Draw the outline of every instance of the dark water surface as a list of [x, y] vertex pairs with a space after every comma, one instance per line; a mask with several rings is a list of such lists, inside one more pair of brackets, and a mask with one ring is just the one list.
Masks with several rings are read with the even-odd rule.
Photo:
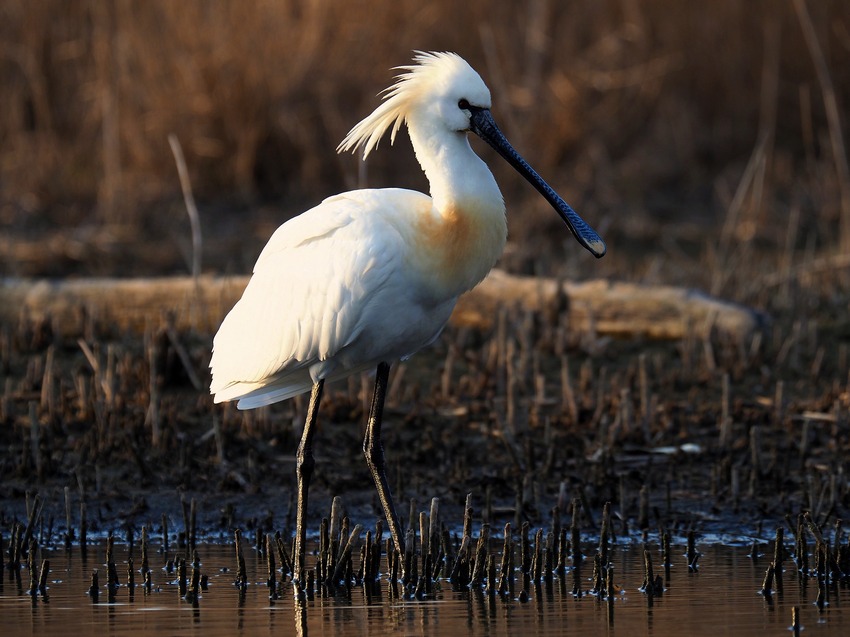
[[[203, 545], [198, 548], [202, 573], [208, 576], [209, 584], [195, 606], [179, 596], [176, 576], [161, 569], [162, 555], [153, 555], [152, 592], [146, 592], [137, 573], [135, 589], [127, 588], [127, 546], [115, 546], [115, 559], [121, 584], [112, 603], [108, 602], [104, 546], [91, 547], [84, 562], [79, 550], [44, 550], [42, 557], [50, 560], [47, 599], [29, 596], [29, 571], [22, 567], [20, 586], [11, 570], [4, 570], [0, 590], [0, 635], [169, 635], [202, 634], [208, 637], [242, 634], [251, 635], [517, 635], [791, 635], [792, 607], [799, 606], [804, 635], [850, 635], [850, 589], [840, 585], [829, 590], [829, 603], [821, 611], [815, 603], [818, 591], [816, 579], [808, 578], [802, 585], [793, 562], [785, 561], [784, 592], [768, 599], [760, 593], [768, 560], [766, 555], [753, 562], [746, 547], [702, 544], [699, 572], [688, 572], [681, 546], [672, 547], [676, 560], [661, 596], [655, 597], [651, 606], [640, 588], [643, 580], [643, 545], [612, 546], [612, 562], [618, 588], [611, 616], [608, 604], [587, 593], [579, 599], [571, 594], [571, 574], [563, 584], [556, 578], [551, 585], [530, 586], [528, 601], [520, 601], [521, 580], [512, 599], [477, 591], [454, 592], [445, 580], [431, 600], [401, 599], [389, 595], [385, 579], [379, 595], [367, 597], [362, 587], [352, 587], [349, 592], [295, 603], [289, 583], [283, 586], [281, 599], [270, 602], [265, 561], [252, 552], [246, 556], [249, 585], [243, 597], [235, 586], [235, 556], [233, 546]], [[88, 593], [93, 568], [99, 571], [100, 591], [97, 603]], [[657, 546], [651, 545], [656, 573], [664, 575]], [[585, 588], [590, 590], [591, 560], [585, 562]]]

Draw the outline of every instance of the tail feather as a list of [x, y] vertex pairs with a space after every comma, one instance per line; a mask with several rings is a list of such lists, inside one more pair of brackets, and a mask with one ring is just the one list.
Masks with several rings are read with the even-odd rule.
[[264, 379], [258, 382], [234, 382], [219, 388], [214, 386], [212, 390], [214, 394], [214, 402], [219, 403], [239, 399], [237, 406], [240, 409], [249, 409], [268, 405], [285, 400], [310, 390], [313, 384], [308, 370], [305, 369], [296, 374], [291, 373], [281, 378]]
[[[221, 388], [214, 389], [214, 402], [218, 403], [238, 399], [237, 408], [243, 410], [256, 408], [273, 404], [310, 391], [314, 383], [308, 368], [295, 371], [278, 378], [271, 378], [258, 382], [236, 382]], [[337, 368], [324, 379], [331, 382], [351, 375], [374, 369], [376, 365], [369, 363], [353, 369]]]

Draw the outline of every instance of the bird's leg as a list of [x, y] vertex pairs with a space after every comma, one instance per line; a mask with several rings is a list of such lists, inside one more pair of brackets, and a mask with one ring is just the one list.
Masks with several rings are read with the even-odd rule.
[[324, 381], [320, 379], [313, 385], [303, 432], [297, 452], [296, 459], [297, 491], [296, 536], [293, 579], [298, 593], [305, 583], [304, 570], [306, 543], [306, 514], [309, 485], [315, 464], [312, 452], [312, 441], [317, 414], [322, 392]]
[[375, 483], [380, 501], [382, 505], [396, 550], [403, 556], [405, 552], [404, 538], [394, 506], [386, 475], [384, 455], [381, 439], [381, 422], [389, 375], [389, 364], [381, 362], [377, 368], [374, 394], [367, 423], [363, 447], [366, 460]]

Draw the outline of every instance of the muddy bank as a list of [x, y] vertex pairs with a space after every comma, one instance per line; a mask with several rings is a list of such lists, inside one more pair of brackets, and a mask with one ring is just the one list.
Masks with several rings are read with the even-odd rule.
[[[823, 324], [792, 322], [780, 315], [772, 327], [735, 340], [713, 331], [672, 341], [621, 339], [568, 329], [564, 315], [513, 308], [501, 309], [490, 328], [449, 327], [436, 345], [392, 370], [384, 438], [391, 483], [404, 520], [411, 498], [418, 508], [438, 496], [448, 516], [460, 519], [467, 493], [473, 493], [484, 520], [538, 523], [575, 497], [584, 504], [586, 528], [593, 529], [603, 505], [611, 501], [618, 531], [662, 527], [735, 534], [775, 524], [806, 509], [820, 525], [847, 516], [846, 466], [850, 400], [846, 342]], [[229, 405], [213, 405], [206, 391], [211, 333], [176, 329], [166, 321], [149, 325], [142, 335], [87, 317], [80, 337], [62, 335], [50, 321], [22, 318], [2, 326], [0, 365], [3, 377], [0, 503], [6, 521], [23, 518], [26, 492], [41, 494], [45, 514], [59, 523], [65, 518], [64, 489], [69, 487], [76, 517], [80, 500], [87, 503], [90, 522], [106, 530], [158, 521], [163, 513], [182, 525], [181, 500], [196, 500], [200, 525], [213, 532], [239, 523], [291, 531], [294, 521], [294, 457], [307, 397], [243, 413]], [[309, 509], [316, 525], [334, 495], [342, 495], [351, 518], [370, 527], [380, 511], [360, 448], [371, 379], [358, 377], [330, 386], [325, 393], [315, 451], [317, 466]]]

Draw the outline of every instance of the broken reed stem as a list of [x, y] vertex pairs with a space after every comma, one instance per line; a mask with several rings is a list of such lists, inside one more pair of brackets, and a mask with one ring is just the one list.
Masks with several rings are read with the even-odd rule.
[[191, 383], [196, 390], [201, 391], [202, 387], [202, 383], [196, 372], [189, 353], [183, 345], [174, 326], [173, 314], [169, 317], [165, 332], [169, 343], [178, 357]]
[[478, 588], [482, 583], [485, 572], [486, 560], [489, 543], [490, 533], [490, 525], [487, 523], [483, 523], [481, 529], [476, 548], [475, 555], [475, 560], [474, 567], [471, 578], [471, 585]]
[[644, 483], [641, 487], [639, 494], [639, 503], [638, 528], [645, 532], [649, 527], [649, 506], [650, 498], [649, 485]]
[[66, 486], [64, 488], [65, 513], [66, 519], [65, 549], [70, 551], [74, 537], [72, 522], [71, 500], [70, 491], [70, 487]]
[[36, 596], [38, 588], [38, 579], [36, 565], [38, 547], [37, 542], [33, 539], [30, 543], [27, 555], [27, 570], [29, 571], [30, 577], [29, 594], [34, 600]]
[[805, 0], [792, 0], [814, 66], [823, 97], [840, 193], [841, 214], [840, 239], [842, 252], [846, 254], [850, 249], [850, 169], [843, 140], [842, 124], [838, 101], [827, 62], [820, 45], [816, 30], [809, 14]]
[[240, 529], [236, 529], [234, 532], [235, 540], [235, 545], [237, 561], [237, 573], [235, 583], [237, 587], [243, 590], [247, 588], [248, 581], [242, 543], [242, 534]]
[[386, 552], [388, 564], [388, 570], [390, 577], [391, 591], [394, 595], [398, 580], [399, 572], [398, 563], [399, 565], [400, 556], [396, 548], [393, 543], [392, 538], [387, 538], [386, 543]]
[[774, 562], [771, 562], [767, 567], [764, 579], [762, 585], [761, 592], [764, 596], [769, 598], [772, 594], [776, 569]]
[[603, 508], [603, 512], [598, 551], [599, 561], [599, 569], [597, 573], [597, 578], [594, 588], [598, 593], [604, 591], [604, 572], [608, 565], [609, 539], [610, 515], [610, 502], [606, 502]]
[[329, 535], [329, 539], [333, 546], [333, 550], [336, 551], [338, 546], [340, 530], [343, 516], [342, 514], [343, 508], [341, 496], [336, 496], [332, 499], [331, 512], [329, 522], [329, 527], [328, 531]]
[[664, 594], [664, 582], [661, 576], [654, 573], [651, 554], [648, 550], [644, 550], [645, 574], [644, 584], [642, 589], [647, 595], [648, 605], [652, 607], [654, 597], [658, 597]]
[[439, 509], [440, 501], [438, 497], [433, 497], [431, 501], [429, 518], [428, 541], [428, 553], [432, 560], [432, 572], [428, 573], [429, 579], [435, 579], [437, 575], [437, 571], [444, 552], [441, 545], [439, 518]]
[[548, 581], [550, 572], [549, 567], [550, 567], [549, 560], [551, 541], [551, 532], [547, 534], [544, 540], [544, 530], [540, 527], [535, 534], [535, 544], [534, 559], [532, 568], [533, 576], [535, 582], [540, 582], [541, 580]]
[[472, 520], [473, 514], [472, 497], [472, 493], [468, 493], [466, 497], [464, 513], [463, 532], [463, 536], [471, 538], [472, 532]]
[[337, 563], [333, 577], [335, 584], [342, 580], [346, 570], [351, 567], [351, 555], [355, 541], [359, 539], [363, 528], [361, 524], [357, 524], [351, 532], [344, 547], [340, 558]]
[[190, 222], [192, 241], [192, 260], [191, 273], [197, 287], [201, 270], [202, 240], [200, 219], [193, 195], [188, 170], [179, 140], [174, 133], [169, 133], [168, 139], [175, 161], [185, 205]]
[[23, 525], [19, 523], [13, 523], [12, 535], [10, 540], [9, 555], [10, 553], [9, 565], [11, 571], [19, 572], [21, 567], [22, 541]]
[[364, 592], [368, 593], [369, 589], [368, 585], [370, 581], [370, 570], [372, 562], [372, 553], [373, 543], [371, 530], [367, 530], [364, 544], [360, 547], [360, 565], [356, 581], [362, 582], [364, 586]]
[[201, 581], [200, 560], [197, 551], [193, 551], [192, 570], [191, 581], [188, 593], [188, 598], [195, 608], [198, 606], [201, 587]]
[[556, 570], [559, 575], [563, 576], [566, 571], [569, 547], [569, 542], [567, 538], [568, 529], [562, 527], [559, 534], [558, 553], [556, 566]]
[[416, 559], [416, 538], [415, 527], [412, 525], [407, 529], [405, 541], [405, 552], [403, 562], [403, 566], [404, 570], [402, 578], [402, 582], [405, 586], [414, 585], [418, 582], [418, 562]]
[[80, 548], [82, 553], [85, 554], [87, 547], [87, 532], [86, 503], [82, 500], [80, 506]]
[[111, 588], [116, 587], [116, 588], [120, 585], [117, 573], [116, 565], [114, 559], [114, 537], [111, 530], [107, 537], [106, 546], [107, 579], [107, 586]]
[[496, 593], [498, 586], [496, 575], [496, 568], [494, 554], [487, 554], [487, 582], [486, 587], [488, 594], [492, 596]]
[[140, 548], [141, 554], [141, 571], [143, 575], [150, 570], [149, 564], [148, 547], [148, 536], [147, 525], [143, 525], [141, 535], [141, 544]]
[[343, 560], [343, 553], [346, 547], [346, 541], [350, 533], [350, 520], [347, 516], [343, 516], [339, 528], [338, 538], [334, 539], [332, 536], [331, 540], [335, 551], [334, 564], [337, 565]]
[[531, 568], [531, 557], [529, 536], [530, 528], [530, 522], [523, 522], [521, 527], [520, 538], [520, 569], [523, 575], [529, 575]]
[[430, 539], [429, 530], [430, 526], [427, 514], [423, 510], [419, 513], [420, 549], [422, 564], [422, 574], [428, 574], [425, 563], [430, 553], [430, 547], [429, 543]]
[[804, 517], [801, 513], [797, 519], [797, 523], [795, 537], [795, 550], [798, 573], [802, 576], [807, 575], [809, 571], [808, 545], [804, 527]]
[[46, 558], [42, 561], [38, 583], [38, 590], [43, 599], [47, 600], [47, 578], [49, 573], [50, 565], [49, 567], [50, 562]]
[[440, 531], [441, 545], [442, 564], [438, 565], [441, 570], [443, 577], [447, 577], [453, 570], [455, 562], [455, 556], [450, 534], [448, 528], [443, 524]]
[[382, 554], [383, 522], [380, 518], [376, 520], [375, 526], [374, 543], [372, 554], [372, 558], [373, 562], [371, 568], [371, 581], [377, 581], [380, 573], [380, 565]]
[[330, 583], [330, 573], [335, 569], [335, 565], [331, 562], [335, 559], [336, 551], [331, 549], [331, 543], [329, 527], [330, 525], [328, 518], [322, 518], [320, 525], [319, 542], [319, 560], [317, 568], [318, 571], [317, 576], [320, 582]]
[[469, 554], [469, 546], [471, 541], [469, 536], [463, 536], [457, 554], [456, 558], [449, 576], [450, 582], [456, 586], [463, 586], [468, 582]]
[[606, 562], [608, 559], [608, 550], [609, 542], [613, 541], [615, 544], [617, 540], [615, 531], [611, 521], [611, 510], [612, 506], [610, 501], [606, 501], [603, 507], [603, 519], [600, 536], [602, 541], [604, 534], [604, 545]]
[[514, 548], [510, 522], [506, 522], [504, 529], [504, 540], [502, 557], [500, 567], [500, 580], [498, 586], [498, 592], [504, 595], [508, 593], [510, 581], [512, 580], [513, 575], [510, 569], [510, 558], [513, 553]]
[[162, 537], [161, 541], [162, 545], [162, 551], [164, 555], [168, 555], [168, 518], [164, 512], [161, 517]]
[[579, 523], [581, 508], [579, 499], [573, 499], [572, 504], [571, 539], [573, 568], [573, 587], [572, 592], [574, 596], [581, 597], [582, 592], [581, 587], [581, 570], [582, 560], [580, 530]]
[[774, 577], [776, 584], [776, 591], [782, 594], [783, 590], [782, 566], [784, 558], [785, 549], [784, 544], [784, 527], [778, 526], [776, 530], [774, 549], [774, 554], [772, 564], [774, 571]]
[[688, 531], [687, 538], [687, 559], [689, 572], [696, 572], [698, 568], [697, 563], [700, 557], [700, 553], [696, 549], [695, 541], [696, 541], [695, 531], [692, 529]]
[[178, 546], [182, 546], [185, 547], [189, 541], [189, 531], [190, 525], [188, 503], [183, 495], [181, 495], [181, 512], [182, 514], [184, 531], [182, 537], [182, 544], [180, 540], [181, 537], [178, 533]]
[[274, 538], [276, 549], [277, 549], [278, 559], [281, 565], [281, 577], [285, 578], [289, 573], [293, 573], [293, 566], [291, 560], [280, 532], [276, 532]]
[[130, 590], [130, 595], [133, 595], [133, 590], [135, 587], [135, 577], [134, 560], [132, 556], [129, 556], [127, 562], [127, 586]]
[[267, 582], [267, 586], [269, 590], [269, 598], [274, 600], [278, 599], [276, 574], [275, 551], [275, 540], [270, 534], [265, 536], [266, 550], [266, 558], [268, 573]]
[[182, 557], [177, 558], [178, 582], [178, 592], [180, 598], [186, 598], [188, 590], [187, 579], [187, 564], [186, 559]]
[[97, 603], [99, 595], [99, 585], [98, 570], [93, 568], [90, 581], [90, 586], [88, 592], [91, 598], [93, 603]]
[[643, 553], [644, 559], [644, 579], [641, 588], [644, 592], [651, 596], [654, 594], [654, 581], [655, 577], [654, 575], [651, 554], [646, 548]]

